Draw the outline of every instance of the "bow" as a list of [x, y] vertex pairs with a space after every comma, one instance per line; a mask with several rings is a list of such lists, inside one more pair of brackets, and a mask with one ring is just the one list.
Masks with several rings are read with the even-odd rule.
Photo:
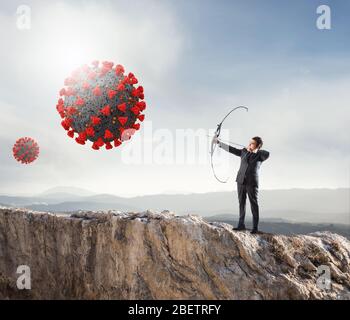
[[219, 179], [216, 174], [215, 171], [213, 163], [213, 155], [217, 144], [215, 140], [219, 138], [221, 131], [222, 124], [229, 115], [236, 110], [241, 108], [246, 109], [247, 113], [248, 112], [248, 108], [244, 106], [238, 106], [229, 111], [226, 115], [218, 125], [211, 143], [211, 152], [210, 150], [211, 158], [211, 166], [214, 177], [220, 182], [222, 183], [226, 183], [229, 179], [223, 180]]

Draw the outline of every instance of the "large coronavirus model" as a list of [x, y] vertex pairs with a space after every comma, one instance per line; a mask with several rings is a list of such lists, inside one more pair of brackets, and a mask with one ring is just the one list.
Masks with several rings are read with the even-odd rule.
[[32, 138], [28, 137], [24, 137], [17, 140], [13, 147], [13, 155], [16, 160], [24, 164], [28, 164], [31, 163], [36, 160], [39, 154], [39, 147], [38, 145]]
[[144, 99], [144, 91], [142, 86], [134, 86], [139, 82], [133, 73], [124, 74], [124, 68], [120, 64], [113, 67], [115, 63], [106, 61], [101, 63], [95, 61], [90, 65], [85, 65], [74, 71], [71, 76], [66, 79], [64, 83], [65, 87], [60, 90], [60, 96], [56, 108], [62, 119], [61, 125], [66, 130], [69, 137], [74, 138], [77, 143], [84, 145], [87, 140], [91, 141], [93, 149], [98, 150], [103, 146], [108, 150], [121, 145], [125, 140], [129, 140], [136, 130], [139, 130], [140, 124], [144, 119], [145, 115], [141, 113], [147, 108]]

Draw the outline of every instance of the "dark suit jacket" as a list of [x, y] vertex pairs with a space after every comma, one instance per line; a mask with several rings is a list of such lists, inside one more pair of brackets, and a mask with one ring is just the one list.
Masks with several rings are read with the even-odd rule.
[[236, 182], [243, 184], [243, 183], [248, 185], [259, 186], [259, 169], [262, 162], [269, 158], [269, 152], [265, 150], [259, 150], [255, 153], [249, 152], [246, 148], [240, 149], [235, 148], [226, 144], [222, 142], [219, 142], [219, 146], [225, 150], [235, 155], [240, 157], [241, 159], [240, 167], [236, 178]]

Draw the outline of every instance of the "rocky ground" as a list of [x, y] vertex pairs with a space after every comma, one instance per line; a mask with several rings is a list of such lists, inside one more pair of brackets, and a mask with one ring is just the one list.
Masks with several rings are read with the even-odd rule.
[[[344, 237], [327, 232], [306, 235], [288, 236], [269, 234], [251, 235], [248, 231], [242, 232], [233, 231], [230, 224], [214, 222], [208, 223], [198, 216], [179, 216], [169, 211], [157, 212], [80, 212], [67, 216], [36, 212], [19, 209], [0, 208], [0, 299], [7, 299], [350, 299], [350, 242]], [[31, 273], [31, 290], [19, 290], [15, 284], [19, 276], [16, 272], [18, 265], [29, 265]], [[326, 275], [316, 274], [319, 269], [330, 270], [330, 289], [321, 281]]]

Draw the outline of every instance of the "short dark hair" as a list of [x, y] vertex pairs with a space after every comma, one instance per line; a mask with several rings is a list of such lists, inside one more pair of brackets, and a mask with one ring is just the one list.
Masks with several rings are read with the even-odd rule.
[[262, 137], [256, 136], [252, 138], [257, 144], [258, 149], [259, 149], [263, 146], [263, 142], [261, 138]]

